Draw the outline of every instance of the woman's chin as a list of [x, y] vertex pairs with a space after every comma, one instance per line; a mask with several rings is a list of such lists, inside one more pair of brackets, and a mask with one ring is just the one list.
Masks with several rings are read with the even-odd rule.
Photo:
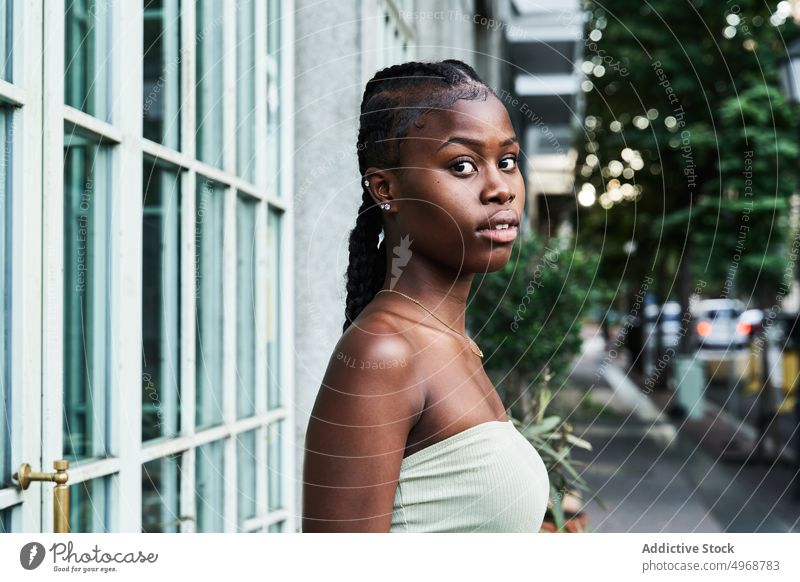
[[483, 264], [483, 268], [479, 271], [489, 273], [498, 271], [504, 268], [510, 260], [512, 244], [507, 246], [495, 248], [489, 256], [487, 256], [486, 260]]

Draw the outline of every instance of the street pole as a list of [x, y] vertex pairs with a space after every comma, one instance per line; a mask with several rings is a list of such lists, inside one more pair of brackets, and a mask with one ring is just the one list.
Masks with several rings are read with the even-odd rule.
[[[736, 353], [737, 347], [732, 354], [730, 361], [728, 377], [728, 394], [727, 401], [729, 404], [727, 407], [735, 417], [741, 419], [742, 406], [740, 400], [740, 395], [736, 388], [737, 381], [736, 376], [736, 366], [738, 354]], [[736, 284], [734, 275], [731, 285], [730, 298], [736, 299]]]
[[[788, 48], [788, 57], [782, 65], [782, 89], [788, 102], [796, 106], [800, 103], [800, 40], [795, 40]], [[794, 433], [796, 445], [795, 452], [794, 495], [796, 499], [800, 500], [800, 400], [796, 381], [794, 388], [796, 425]], [[795, 23], [800, 24], [800, 0], [791, 0], [792, 14]], [[796, 318], [793, 324], [797, 324]]]

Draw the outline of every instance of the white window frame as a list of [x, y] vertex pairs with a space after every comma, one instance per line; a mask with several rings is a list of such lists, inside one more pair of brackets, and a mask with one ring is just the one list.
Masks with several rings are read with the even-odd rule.
[[[376, 0], [363, 3], [363, 17], [361, 21], [361, 35], [363, 39], [362, 64], [362, 86], [366, 84], [377, 71], [389, 66], [403, 62], [410, 61], [416, 59], [415, 37], [414, 30], [404, 18], [404, 12], [408, 10], [408, 3], [403, 0]], [[398, 41], [394, 43], [394, 33], [396, 29], [398, 36]], [[385, 23], [388, 15], [389, 22]]]
[[[256, 516], [245, 523], [245, 530], [265, 530], [283, 520], [285, 531], [299, 531], [295, 495], [295, 435], [293, 355], [293, 168], [291, 155], [281, 155], [281, 192], [270, 191], [266, 163], [256, 163], [255, 184], [236, 175], [235, 3], [225, 2], [223, 26], [226, 89], [223, 102], [225, 158], [222, 170], [195, 159], [195, 5], [193, 0], [181, 0], [181, 152], [142, 138], [142, 27], [129, 24], [143, 22], [143, 3], [111, 0], [112, 63], [109, 77], [110, 123], [64, 105], [64, 0], [16, 0], [13, 31], [24, 30], [14, 54], [15, 83], [0, 82], [0, 100], [16, 108], [17, 128], [25, 128], [15, 136], [12, 187], [13, 213], [11, 294], [17, 318], [12, 323], [8, 361], [24, 363], [10, 368], [13, 407], [12, 467], [26, 461], [45, 471], [62, 456], [63, 382], [63, 261], [64, 179], [63, 156], [65, 124], [86, 130], [110, 146], [112, 191], [97, 193], [110, 198], [110, 331], [108, 364], [111, 370], [109, 437], [110, 458], [74, 463], [69, 470], [69, 485], [103, 477], [110, 477], [109, 531], [141, 532], [143, 463], [177, 453], [182, 454], [180, 515], [195, 517], [195, 448], [215, 440], [224, 439], [225, 471], [224, 532], [237, 531], [236, 434], [256, 429], [258, 458]], [[197, 180], [208, 178], [225, 187], [224, 283], [223, 424], [195, 433], [195, 343], [194, 260], [182, 260], [180, 289], [181, 305], [181, 431], [178, 437], [141, 442], [142, 340], [142, 171], [144, 155], [166, 163], [181, 172], [181, 256], [194, 257], [195, 191]], [[257, 321], [265, 322], [267, 269], [266, 244], [267, 212], [271, 207], [281, 213], [280, 265], [280, 362], [281, 408], [266, 411], [266, 329], [257, 324], [257, 414], [236, 420], [236, 314], [235, 303], [236, 261], [235, 204], [239, 192], [256, 199], [257, 273]], [[21, 503], [22, 511], [13, 512], [12, 531], [53, 531], [51, 488], [34, 484], [24, 493], [12, 488], [0, 489], [0, 509]], [[291, 0], [281, 0], [281, 93], [280, 148], [285, 152], [293, 152], [293, 8]], [[256, 154], [261, 161], [266, 158], [266, 4], [256, 4]], [[266, 437], [269, 424], [283, 420], [282, 460], [284, 508], [267, 513], [268, 490]], [[195, 521], [181, 521], [180, 531], [195, 531]]]
[[[7, 290], [10, 295], [12, 317], [5, 323], [10, 326], [7, 353], [2, 355], [6, 360], [8, 384], [6, 388], [11, 394], [11, 410], [10, 459], [12, 471], [23, 462], [41, 465], [40, 435], [42, 418], [40, 413], [42, 350], [41, 340], [42, 306], [42, 222], [41, 217], [43, 185], [41, 167], [42, 155], [40, 141], [42, 122], [42, 64], [39, 49], [42, 45], [42, 7], [37, 0], [16, 0], [13, 5], [12, 20], [13, 49], [12, 64], [13, 82], [0, 81], [0, 101], [12, 111], [11, 189], [7, 194], [6, 211], [11, 212], [10, 231], [11, 243], [7, 249], [10, 265]], [[42, 488], [32, 488], [23, 493], [14, 487], [0, 488], [0, 510], [11, 510], [11, 531], [38, 531], [41, 521]]]

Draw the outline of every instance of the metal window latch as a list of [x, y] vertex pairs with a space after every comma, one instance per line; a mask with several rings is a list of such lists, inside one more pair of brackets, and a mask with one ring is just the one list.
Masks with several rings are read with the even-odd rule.
[[67, 486], [69, 461], [62, 459], [54, 461], [53, 465], [55, 472], [46, 473], [32, 471], [29, 464], [23, 463], [17, 472], [12, 475], [12, 480], [16, 481], [20, 489], [27, 490], [31, 482], [37, 481], [42, 482], [56, 482], [53, 492], [54, 520], [54, 533], [69, 533], [69, 487]]

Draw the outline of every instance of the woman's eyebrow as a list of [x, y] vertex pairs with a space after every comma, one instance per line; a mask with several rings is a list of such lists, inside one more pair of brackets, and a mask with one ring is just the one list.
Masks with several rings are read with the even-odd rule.
[[[484, 142], [470, 138], [461, 136], [452, 136], [446, 140], [438, 147], [436, 151], [453, 144], [457, 144], [470, 145], [479, 147], [483, 147], [485, 146]], [[518, 143], [518, 139], [515, 135], [508, 138], [499, 144], [500, 148], [510, 145], [514, 143]]]

